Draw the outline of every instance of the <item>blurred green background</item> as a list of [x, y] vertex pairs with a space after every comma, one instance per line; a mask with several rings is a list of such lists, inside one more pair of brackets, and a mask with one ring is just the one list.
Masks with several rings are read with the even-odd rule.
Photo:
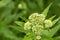
[[[24, 37], [25, 33], [23, 33], [21, 30], [23, 30], [23, 29], [21, 29], [19, 26], [14, 23], [15, 21], [22, 21], [25, 22], [26, 20], [25, 20], [25, 17], [26, 19], [29, 17], [29, 15], [35, 12], [41, 13], [51, 2], [53, 3], [52, 6], [51, 6], [47, 18], [52, 16], [52, 15], [56, 15], [56, 17], [59, 17], [60, 16], [60, 0], [0, 0], [0, 40], [21, 40]], [[19, 8], [19, 4], [22, 4], [22, 8]], [[57, 32], [57, 35], [59, 35], [59, 32]], [[20, 29], [21, 29], [21, 30]]]

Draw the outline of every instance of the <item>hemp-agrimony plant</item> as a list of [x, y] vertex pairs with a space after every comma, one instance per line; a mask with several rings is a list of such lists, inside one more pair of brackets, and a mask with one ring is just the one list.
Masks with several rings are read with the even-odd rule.
[[[58, 17], [57, 19], [53, 20], [55, 16], [55, 15], [47, 19], [46, 18], [48, 12], [50, 7], [52, 5], [52, 3], [51, 4], [49, 4], [49, 6], [40, 14], [39, 13], [34, 13], [30, 15], [30, 16], [28, 17], [28, 21], [26, 23], [24, 23], [24, 27], [23, 28], [25, 31], [28, 31], [28, 32], [26, 32], [26, 36], [23, 38], [23, 40], [42, 40], [43, 39], [44, 40], [43, 36], [45, 36], [43, 33], [44, 33], [44, 31], [47, 32], [46, 34], [48, 34], [49, 35], [49, 31], [48, 30], [50, 30], [51, 31], [50, 28], [52, 28], [53, 25], [60, 19], [60, 17]], [[47, 31], [45, 31], [46, 29]], [[53, 35], [53, 34], [50, 34]], [[44, 35], [42, 36], [42, 35]], [[47, 40], [45, 39], [45, 40]], [[16, 22], [17, 23], [17, 22]], [[51, 39], [50, 40], [51, 40]]]

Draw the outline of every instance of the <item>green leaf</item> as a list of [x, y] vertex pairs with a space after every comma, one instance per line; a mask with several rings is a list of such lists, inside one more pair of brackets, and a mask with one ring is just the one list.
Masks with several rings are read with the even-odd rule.
[[8, 5], [2, 9], [3, 11], [1, 13], [0, 20], [1, 22], [7, 17], [11, 15], [11, 12], [14, 7], [14, 3], [12, 2], [10, 3], [8, 4], [10, 5]]
[[5, 6], [12, 1], [10, 0], [4, 0], [0, 1], [0, 7], [4, 7]]
[[53, 26], [60, 18], [60, 17], [59, 17], [53, 21]]
[[43, 8], [43, 4], [44, 6], [43, 0], [35, 0], [37, 3], [38, 9], [39, 7], [41, 11]]
[[60, 36], [56, 36], [58, 37], [54, 37], [54, 40], [60, 40]]
[[42, 36], [41, 40], [53, 40], [53, 38], [51, 37], [47, 37], [49, 36], [42, 35], [41, 38]]
[[55, 15], [51, 17], [50, 16], [49, 20], [52, 20], [57, 16]]
[[6, 27], [2, 27], [1, 29], [0, 27], [0, 34], [3, 34], [1, 35], [12, 40], [18, 40], [20, 39], [15, 36], [17, 35], [13, 35], [15, 34]]
[[8, 26], [20, 32], [26, 33], [26, 32], [23, 27], [21, 27], [17, 26], [13, 25]]
[[46, 17], [49, 10], [50, 6], [51, 8], [52, 3], [51, 2], [48, 6], [42, 13], [42, 15], [43, 13]]
[[55, 34], [60, 28], [60, 24], [57, 24], [56, 26], [51, 29], [48, 30], [44, 30], [42, 33], [42, 35], [45, 35], [49, 37], [53, 37]]
[[26, 22], [29, 20], [24, 17], [20, 16], [20, 18]]
[[21, 27], [24, 27], [24, 22], [19, 21], [15, 21], [15, 23]]
[[24, 40], [34, 40], [35, 38], [35, 37], [34, 33], [31, 32], [22, 39]]
[[2, 24], [8, 25], [6, 24], [12, 23], [10, 22], [15, 19], [13, 18], [17, 15], [10, 15], [6, 17], [2, 22]]
[[49, 36], [52, 37], [54, 36], [56, 32], [60, 29], [60, 24], [56, 26], [50, 30], [49, 31]]

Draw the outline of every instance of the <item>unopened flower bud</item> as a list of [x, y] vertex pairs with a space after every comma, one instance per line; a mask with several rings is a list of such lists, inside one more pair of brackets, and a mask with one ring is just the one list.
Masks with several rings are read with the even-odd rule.
[[35, 19], [37, 15], [38, 16], [40, 14], [37, 13], [33, 13], [33, 14], [29, 16], [29, 20]]
[[24, 24], [24, 29], [26, 30], [31, 29], [31, 23], [29, 21]]
[[20, 9], [22, 9], [22, 4], [19, 4], [18, 7]]
[[36, 39], [39, 40], [41, 39], [41, 36], [36, 36]]
[[19, 4], [18, 3], [18, 8], [21, 9], [27, 9], [26, 3], [22, 2]]
[[46, 28], [52, 27], [52, 21], [50, 20], [46, 20], [44, 21], [45, 25], [45, 29]]
[[34, 32], [38, 32], [42, 31], [43, 27], [42, 25], [36, 25], [32, 27], [32, 31]]
[[44, 14], [40, 14], [39, 18], [42, 22], [45, 18], [45, 15]]

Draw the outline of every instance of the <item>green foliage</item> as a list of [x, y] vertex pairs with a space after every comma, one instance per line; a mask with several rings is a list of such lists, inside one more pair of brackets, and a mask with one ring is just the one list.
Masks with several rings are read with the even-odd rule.
[[[36, 12], [45, 14], [46, 13], [47, 16], [47, 19], [54, 20], [53, 22], [54, 22], [54, 26], [49, 29], [42, 32], [42, 39], [41, 40], [60, 40], [60, 34], [59, 34], [60, 32], [59, 32], [60, 31], [60, 21], [59, 21], [59, 18], [60, 18], [59, 16], [60, 16], [60, 0], [0, 0], [0, 40], [33, 40], [33, 39], [35, 40], [34, 38], [35, 38], [36, 35], [32, 32], [29, 29], [27, 32], [26, 30], [25, 31], [23, 27], [24, 27], [24, 23], [25, 23], [29, 20], [28, 18], [30, 14], [35, 13]], [[22, 4], [22, 8], [17, 7], [19, 6], [19, 4]], [[47, 7], [48, 4], [49, 6]], [[53, 2], [53, 4], [51, 2]], [[50, 8], [50, 11], [49, 8]], [[47, 13], [49, 13], [47, 14]], [[57, 15], [55, 16], [55, 15]], [[50, 3], [51, 3], [51, 4]], [[50, 5], [49, 4], [50, 4]], [[47, 7], [47, 8], [46, 7]], [[46, 9], [45, 9], [46, 8]], [[44, 10], [45, 9], [45, 10]], [[43, 10], [44, 10], [44, 11]], [[42, 12], [43, 11], [43, 12]], [[52, 17], [51, 17], [52, 16]]]

